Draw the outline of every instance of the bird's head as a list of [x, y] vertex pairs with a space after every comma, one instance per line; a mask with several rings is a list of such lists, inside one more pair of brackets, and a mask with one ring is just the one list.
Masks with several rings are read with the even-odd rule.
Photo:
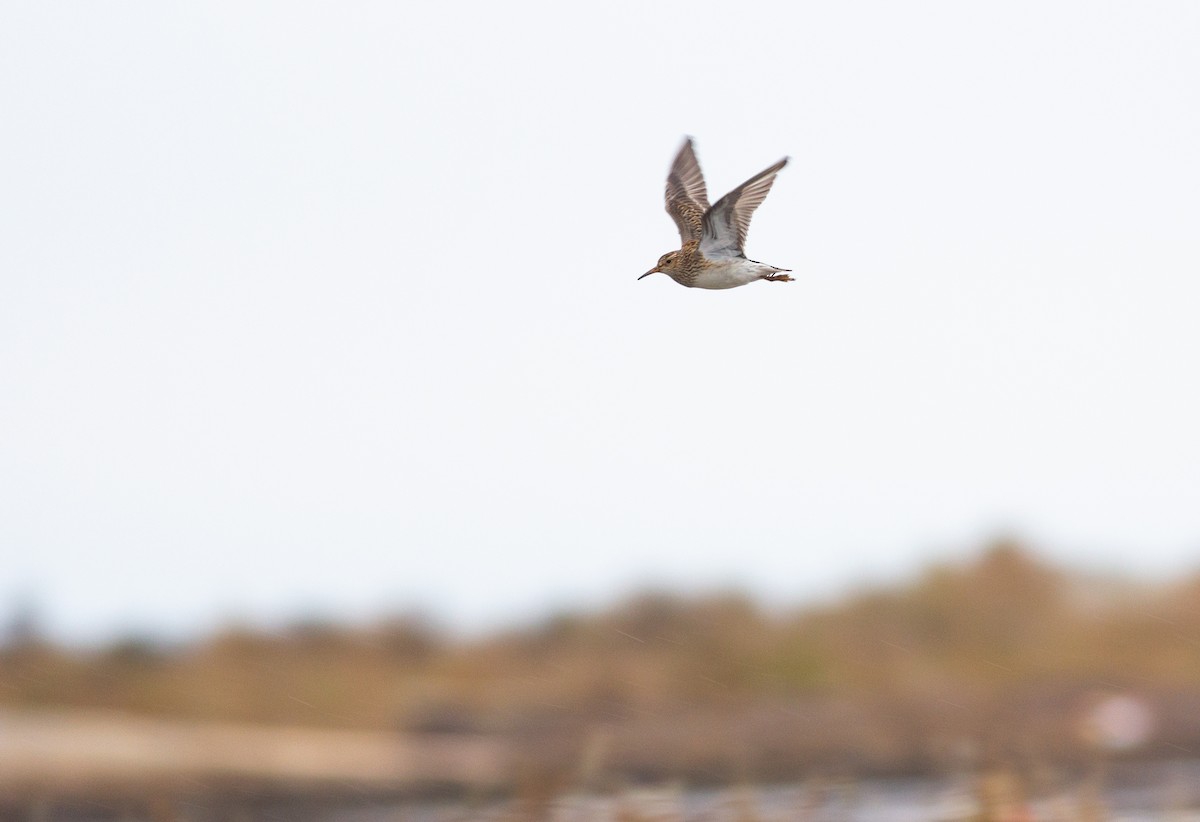
[[656, 266], [645, 273], [638, 278], [639, 280], [653, 273], [659, 272], [671, 274], [672, 272], [676, 271], [680, 260], [680, 254], [677, 250], [665, 254], [660, 257]]

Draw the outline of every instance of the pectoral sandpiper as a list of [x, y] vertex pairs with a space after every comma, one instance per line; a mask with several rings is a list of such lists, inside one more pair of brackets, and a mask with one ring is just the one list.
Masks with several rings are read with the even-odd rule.
[[703, 175], [695, 155], [692, 139], [688, 138], [676, 156], [667, 179], [666, 192], [666, 209], [678, 226], [682, 242], [682, 249], [662, 255], [655, 267], [637, 279], [656, 272], [666, 273], [680, 285], [710, 289], [734, 288], [757, 280], [793, 282], [784, 269], [750, 260], [744, 256], [743, 248], [753, 211], [763, 202], [773, 183], [776, 173], [789, 162], [786, 157], [735, 188], [710, 207]]

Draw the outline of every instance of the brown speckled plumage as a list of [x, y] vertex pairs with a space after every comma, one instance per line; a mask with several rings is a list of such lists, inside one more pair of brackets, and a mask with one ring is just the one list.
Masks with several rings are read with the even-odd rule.
[[789, 160], [785, 158], [746, 181], [721, 198], [715, 206], [709, 206], [704, 178], [695, 154], [693, 143], [689, 137], [677, 154], [668, 175], [665, 194], [666, 210], [677, 225], [682, 243], [681, 249], [663, 255], [655, 267], [641, 277], [657, 272], [665, 273], [680, 284], [688, 287], [719, 288], [735, 287], [760, 279], [771, 281], [793, 281], [783, 269], [749, 260], [744, 256], [743, 249], [753, 211], [763, 202], [773, 183], [776, 174]]
[[705, 182], [690, 138], [679, 151], [668, 175], [665, 194], [666, 209], [676, 223], [683, 243], [701, 240], [704, 214], [709, 208]]
[[657, 267], [661, 272], [666, 273], [679, 284], [692, 287], [701, 271], [710, 265], [699, 250], [699, 239], [685, 241], [680, 250], [663, 255], [660, 259]]

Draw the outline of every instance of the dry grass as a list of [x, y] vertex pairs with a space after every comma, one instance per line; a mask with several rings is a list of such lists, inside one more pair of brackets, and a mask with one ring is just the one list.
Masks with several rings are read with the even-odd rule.
[[0, 652], [0, 709], [25, 715], [48, 711], [111, 710], [162, 720], [348, 730], [429, 740], [484, 738], [504, 749], [511, 785], [542, 785], [547, 797], [571, 785], [604, 793], [625, 785], [678, 780], [690, 785], [795, 781], [816, 771], [831, 774], [941, 774], [1008, 766], [1027, 774], [1046, 764], [1084, 768], [1104, 745], [1123, 741], [1095, 725], [1096, 707], [1113, 694], [1129, 696], [1148, 711], [1155, 726], [1115, 756], [1177, 757], [1200, 751], [1200, 578], [1154, 588], [1073, 575], [1040, 563], [1015, 545], [1001, 543], [968, 565], [935, 567], [908, 585], [859, 593], [836, 605], [769, 614], [738, 593], [685, 599], [661, 593], [642, 594], [599, 614], [560, 614], [531, 627], [472, 641], [455, 641], [413, 617], [353, 628], [309, 623], [276, 633], [232, 629], [197, 645], [170, 648], [132, 639], [93, 652], [55, 647], [26, 632]]

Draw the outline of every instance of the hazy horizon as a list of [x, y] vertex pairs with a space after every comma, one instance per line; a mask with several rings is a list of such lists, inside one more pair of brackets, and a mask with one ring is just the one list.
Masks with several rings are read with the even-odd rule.
[[17, 590], [15, 596], [5, 597], [5, 609], [0, 615], [0, 643], [24, 634], [73, 648], [99, 647], [128, 641], [170, 645], [203, 642], [229, 631], [273, 632], [288, 631], [305, 625], [351, 630], [366, 630], [400, 620], [423, 626], [449, 639], [471, 640], [531, 629], [565, 615], [585, 616], [601, 614], [645, 595], [663, 595], [688, 601], [714, 596], [740, 596], [768, 613], [786, 614], [842, 605], [867, 592], [896, 590], [915, 585], [935, 570], [970, 568], [998, 545], [1014, 545], [1032, 560], [1083, 581], [1089, 580], [1106, 588], [1111, 584], [1139, 588], [1186, 583], [1200, 575], [1200, 560], [1177, 569], [1153, 571], [1083, 560], [1065, 561], [1017, 533], [997, 532], [988, 539], [952, 549], [926, 552], [909, 566], [890, 573], [865, 573], [830, 587], [789, 594], [728, 579], [688, 584], [667, 577], [635, 579], [594, 596], [570, 599], [546, 597], [523, 608], [489, 614], [475, 621], [459, 618], [432, 603], [413, 600], [382, 601], [357, 610], [324, 606], [312, 600], [268, 611], [228, 609], [182, 623], [137, 621], [103, 626], [96, 630], [65, 627], [34, 589]]

